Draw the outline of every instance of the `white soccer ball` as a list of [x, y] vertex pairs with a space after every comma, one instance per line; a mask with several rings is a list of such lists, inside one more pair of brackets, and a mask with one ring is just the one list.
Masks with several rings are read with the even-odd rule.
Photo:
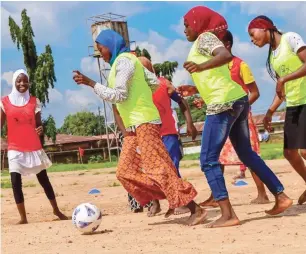
[[72, 222], [75, 227], [80, 231], [84, 233], [91, 233], [95, 231], [99, 226], [101, 224], [102, 218], [102, 213], [99, 208], [98, 208], [94, 205], [90, 203], [83, 203], [79, 205], [78, 205], [73, 212], [72, 217]]

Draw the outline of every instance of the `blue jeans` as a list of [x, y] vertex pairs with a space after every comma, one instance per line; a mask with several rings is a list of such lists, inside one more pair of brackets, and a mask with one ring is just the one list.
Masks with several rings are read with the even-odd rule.
[[178, 135], [167, 135], [162, 137], [162, 140], [173, 162], [177, 170], [177, 173], [180, 178], [181, 178], [181, 176], [179, 170], [179, 165], [180, 161], [182, 158], [182, 154], [180, 148], [180, 144], [179, 140]]
[[202, 135], [202, 144], [200, 158], [202, 172], [204, 172], [213, 195], [214, 199], [218, 201], [224, 199], [228, 198], [228, 194], [219, 161], [220, 153], [228, 137], [230, 137], [231, 142], [240, 160], [257, 175], [266, 186], [267, 186], [271, 193], [275, 195], [283, 192], [284, 188], [282, 184], [271, 170], [259, 156], [253, 151], [251, 147], [248, 120], [249, 106], [248, 97], [246, 96], [234, 102], [232, 109], [215, 115], [207, 115], [204, 128]]

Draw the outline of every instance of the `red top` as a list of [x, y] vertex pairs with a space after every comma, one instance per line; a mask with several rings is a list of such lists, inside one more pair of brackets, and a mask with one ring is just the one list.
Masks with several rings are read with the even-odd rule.
[[7, 121], [8, 137], [8, 150], [14, 150], [22, 152], [29, 152], [36, 151], [42, 149], [40, 139], [36, 132], [35, 107], [36, 109], [36, 97], [31, 96], [29, 101], [26, 105], [22, 106], [16, 106], [11, 103], [8, 96], [7, 96], [2, 99]]
[[239, 58], [235, 56], [234, 55], [232, 62], [233, 60], [233, 64], [231, 69], [230, 70], [232, 80], [236, 82], [237, 83], [242, 86], [243, 90], [248, 94], [249, 92], [248, 88], [244, 83], [243, 79], [241, 77], [240, 72], [240, 68], [241, 64], [243, 61]]
[[175, 121], [172, 114], [171, 101], [168, 91], [165, 78], [159, 78], [160, 83], [160, 87], [157, 89], [153, 95], [153, 101], [159, 112], [162, 124], [161, 129], [161, 136], [169, 135], [171, 134], [175, 134], [177, 135], [178, 133], [175, 127]]

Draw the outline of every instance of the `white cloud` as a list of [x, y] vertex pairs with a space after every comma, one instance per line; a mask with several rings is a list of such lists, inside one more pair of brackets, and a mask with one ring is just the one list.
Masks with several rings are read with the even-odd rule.
[[191, 76], [190, 75], [185, 69], [181, 67], [182, 68], [178, 68], [174, 74], [173, 77], [172, 82], [173, 80], [173, 85], [177, 86], [175, 87], [185, 84], [192, 84], [191, 80]]
[[58, 90], [54, 88], [55, 89], [48, 89], [49, 97], [50, 104], [51, 103], [57, 103], [63, 101], [63, 96]]
[[81, 85], [79, 90], [66, 90], [65, 93], [65, 100], [68, 106], [77, 110], [87, 108], [98, 104], [98, 98], [92, 90], [93, 89]]
[[13, 74], [14, 72], [12, 71], [8, 71], [10, 72], [5, 72], [1, 75], [1, 79], [5, 80], [6, 81], [8, 85], [12, 85], [12, 80]]
[[98, 76], [99, 74], [99, 70], [98, 66], [97, 59], [92, 57], [85, 57], [81, 59], [81, 72], [85, 74], [86, 75], [93, 75], [91, 74]]
[[[280, 27], [279, 28], [286, 31], [294, 29], [294, 31], [304, 34], [306, 27], [305, 17], [306, 9], [306, 2], [293, 1], [281, 2], [254, 2], [244, 1], [239, 2], [241, 8], [241, 12], [246, 13], [250, 15], [266, 15], [273, 20], [273, 17], [280, 17], [286, 21], [284, 28]], [[278, 26], [277, 22], [275, 26]]]
[[181, 18], [178, 24], [174, 25], [171, 25], [170, 28], [176, 32], [181, 36], [185, 36], [184, 31], [185, 27], [184, 26], [184, 20], [185, 19]]

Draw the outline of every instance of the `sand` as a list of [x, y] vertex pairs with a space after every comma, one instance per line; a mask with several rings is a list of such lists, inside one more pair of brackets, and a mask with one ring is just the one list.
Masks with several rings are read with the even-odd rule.
[[[35, 182], [37, 186], [24, 188], [25, 198], [29, 224], [25, 225], [14, 225], [19, 219], [11, 189], [3, 189], [2, 194], [2, 223], [2, 254], [36, 253], [72, 253], [76, 254], [95, 253], [218, 253], [238, 254], [273, 253], [306, 253], [306, 205], [300, 206], [296, 205], [299, 195], [305, 190], [306, 186], [303, 181], [285, 160], [266, 161], [286, 187], [286, 192], [294, 201], [294, 206], [281, 215], [276, 217], [267, 216], [263, 211], [272, 207], [272, 203], [264, 205], [250, 205], [250, 200], [256, 196], [256, 189], [248, 171], [247, 174], [247, 186], [237, 187], [231, 184], [232, 177], [238, 171], [237, 167], [226, 167], [226, 181], [232, 203], [237, 214], [242, 222], [242, 226], [218, 229], [207, 229], [202, 225], [188, 227], [183, 224], [189, 215], [174, 216], [166, 219], [162, 216], [167, 209], [167, 202], [162, 201], [162, 214], [149, 219], [145, 213], [135, 214], [131, 213], [127, 205], [127, 194], [122, 186], [116, 186], [118, 182], [115, 175], [115, 169], [94, 170], [82, 172], [50, 173], [50, 178], [56, 193], [59, 206], [64, 213], [70, 216], [77, 205], [83, 202], [91, 202], [103, 210], [102, 222], [96, 233], [92, 235], [83, 235], [72, 225], [71, 220], [58, 222], [52, 213], [50, 205], [35, 177], [23, 177], [23, 183]], [[207, 198], [210, 192], [206, 180], [199, 167], [193, 162], [182, 162], [185, 166], [181, 171], [184, 178], [188, 179], [198, 190], [196, 201], [200, 202]], [[216, 219], [220, 213], [218, 208], [208, 209], [208, 219], [206, 223]], [[93, 188], [97, 188], [102, 192], [98, 195], [89, 195], [88, 191]], [[274, 198], [269, 195], [270, 201]]]

